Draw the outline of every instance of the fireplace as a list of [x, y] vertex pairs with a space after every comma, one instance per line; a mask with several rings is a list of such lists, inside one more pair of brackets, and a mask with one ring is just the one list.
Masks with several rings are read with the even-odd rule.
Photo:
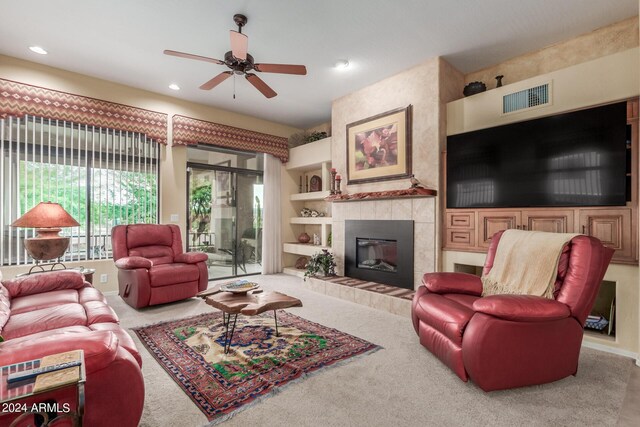
[[358, 268], [391, 272], [397, 272], [397, 240], [392, 240], [380, 239], [362, 238], [356, 237], [356, 263]]
[[346, 220], [345, 225], [345, 276], [386, 284], [408, 289], [414, 289], [413, 278], [413, 233], [414, 225], [412, 220]]

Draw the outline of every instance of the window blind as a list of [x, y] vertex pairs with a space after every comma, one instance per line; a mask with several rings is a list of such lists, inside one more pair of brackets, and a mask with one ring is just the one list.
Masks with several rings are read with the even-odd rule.
[[33, 263], [23, 244], [24, 239], [35, 236], [35, 230], [10, 227], [11, 223], [41, 201], [58, 202], [80, 223], [79, 227], [63, 228], [61, 234], [72, 238], [62, 261], [75, 261], [89, 259], [105, 259], [111, 257], [111, 229], [114, 225], [130, 223], [158, 223], [158, 207], [159, 145], [142, 134], [37, 117], [26, 116], [21, 118], [11, 117], [0, 120], [0, 204], [0, 259], [3, 265], [17, 265]]

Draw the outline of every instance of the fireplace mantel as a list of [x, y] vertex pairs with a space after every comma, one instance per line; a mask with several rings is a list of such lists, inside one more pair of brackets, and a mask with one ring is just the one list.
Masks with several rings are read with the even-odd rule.
[[429, 189], [421, 187], [413, 187], [408, 189], [373, 192], [365, 192], [350, 194], [346, 194], [332, 195], [324, 199], [329, 202], [352, 202], [373, 200], [388, 199], [420, 198], [423, 197], [435, 197], [437, 194], [437, 190]]

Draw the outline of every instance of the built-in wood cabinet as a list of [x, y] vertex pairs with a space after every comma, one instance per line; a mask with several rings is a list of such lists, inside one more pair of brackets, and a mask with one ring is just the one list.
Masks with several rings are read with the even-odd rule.
[[518, 211], [478, 211], [478, 246], [482, 248], [488, 248], [491, 243], [491, 237], [497, 232], [502, 230], [519, 228], [521, 213]]
[[578, 232], [596, 237], [601, 240], [603, 244], [616, 250], [614, 258], [618, 260], [632, 260], [637, 259], [633, 246], [635, 232], [632, 232], [631, 209], [620, 208], [622, 209], [580, 209], [579, 216], [580, 229]]
[[[629, 129], [627, 173], [628, 200], [626, 206], [614, 207], [547, 208], [485, 209], [445, 209], [443, 217], [443, 250], [485, 252], [490, 245], [492, 236], [500, 230], [513, 229], [566, 233], [579, 233], [596, 237], [605, 245], [616, 250], [612, 262], [638, 265], [638, 174], [639, 170], [638, 129], [639, 104], [637, 98], [627, 102], [627, 122]], [[446, 151], [443, 155], [443, 164], [446, 164]], [[446, 199], [442, 205], [446, 206]]]
[[444, 246], [452, 248], [460, 248], [475, 247], [476, 236], [475, 235], [475, 213], [469, 211], [463, 212], [459, 212], [447, 212], [445, 215], [445, 219], [446, 225], [444, 238], [445, 242]]
[[526, 210], [522, 211], [522, 217], [521, 222], [523, 230], [563, 233], [567, 233], [574, 229], [574, 211], [567, 209], [560, 209], [551, 211], [547, 209], [538, 209], [534, 210]]
[[620, 263], [636, 263], [638, 256], [636, 249], [636, 224], [632, 220], [635, 209], [629, 208], [583, 208], [569, 209], [565, 208], [527, 209], [518, 210], [510, 209], [450, 209], [445, 212], [444, 249], [480, 252], [484, 252], [491, 245], [491, 237], [498, 231], [509, 229], [516, 229], [564, 233], [579, 233], [596, 237], [601, 240], [603, 244], [616, 250], [613, 260]]

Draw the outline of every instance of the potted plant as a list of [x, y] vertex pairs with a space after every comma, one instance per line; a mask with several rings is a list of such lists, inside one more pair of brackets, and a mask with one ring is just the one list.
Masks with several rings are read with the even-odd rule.
[[335, 269], [336, 264], [332, 253], [331, 253], [326, 249], [322, 249], [322, 252], [315, 253], [308, 262], [306, 270], [304, 277], [305, 279], [310, 276], [336, 276]]

